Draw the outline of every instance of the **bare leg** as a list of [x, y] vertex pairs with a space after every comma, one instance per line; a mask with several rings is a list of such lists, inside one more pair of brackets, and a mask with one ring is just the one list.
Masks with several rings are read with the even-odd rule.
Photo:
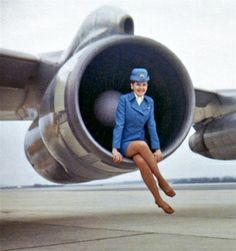
[[134, 141], [130, 143], [127, 149], [127, 155], [130, 157], [134, 156], [136, 154], [140, 154], [147, 163], [152, 172], [155, 176], [156, 177], [161, 188], [168, 196], [173, 197], [175, 194], [174, 190], [170, 187], [168, 183], [165, 179], [161, 174], [158, 167], [155, 159], [148, 145], [143, 141]]
[[154, 180], [153, 174], [147, 163], [140, 154], [137, 154], [133, 156], [133, 159], [140, 171], [143, 179], [148, 188], [151, 192], [152, 193], [155, 200], [155, 203], [165, 211], [166, 213], [171, 214], [175, 211], [170, 207], [170, 205], [165, 202], [161, 197], [158, 190], [155, 179]]

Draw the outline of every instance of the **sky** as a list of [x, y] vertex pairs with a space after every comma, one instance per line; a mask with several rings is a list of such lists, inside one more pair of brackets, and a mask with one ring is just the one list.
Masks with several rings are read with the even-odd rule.
[[[112, 0], [108, 1], [104, 0], [53, 0], [49, 1], [43, 0], [38, 1], [32, 0], [0, 0], [0, 7], [1, 14], [0, 23], [1, 27], [0, 47], [33, 54], [66, 49], [69, 45], [85, 17], [93, 10], [104, 5], [111, 5], [119, 7], [126, 11], [133, 17], [135, 26], [135, 34], [151, 38], [165, 45], [179, 57], [186, 67], [191, 77], [194, 87], [211, 90], [228, 89], [236, 89], [236, 51], [235, 47], [236, 41], [235, 29], [236, 25], [236, 2], [232, 0], [197, 0], [193, 1], [185, 0], [171, 0], [167, 1], [153, 0], [128, 0], [124, 1]], [[1, 165], [0, 174], [0, 185], [30, 185], [35, 183], [50, 184], [36, 173], [26, 159], [24, 152], [24, 137], [31, 122], [12, 122], [0, 121], [0, 161]], [[188, 146], [188, 137], [195, 132], [192, 128], [183, 144], [173, 154], [160, 164], [160, 169], [167, 178], [211, 177], [236, 176], [236, 161], [221, 161], [208, 159], [191, 152]], [[101, 182], [112, 182], [134, 180], [141, 180], [140, 173], [137, 171], [132, 173], [119, 176]]]

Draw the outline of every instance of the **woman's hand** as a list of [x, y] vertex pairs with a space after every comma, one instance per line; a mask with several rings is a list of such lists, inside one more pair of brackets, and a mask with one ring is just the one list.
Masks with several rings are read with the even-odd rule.
[[117, 149], [113, 148], [112, 152], [113, 158], [113, 162], [118, 163], [122, 162], [123, 161], [123, 157], [119, 151]]
[[161, 150], [159, 149], [157, 150], [153, 153], [154, 157], [155, 158], [157, 163], [161, 161], [162, 159], [163, 161], [163, 156]]

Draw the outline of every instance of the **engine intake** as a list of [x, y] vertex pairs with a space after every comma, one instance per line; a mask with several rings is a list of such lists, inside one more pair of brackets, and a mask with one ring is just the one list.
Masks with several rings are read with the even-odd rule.
[[[110, 177], [119, 174], [136, 170], [133, 163], [129, 158], [120, 164], [113, 164], [111, 158], [111, 147], [114, 115], [118, 100], [119, 94], [130, 92], [129, 75], [134, 67], [146, 67], [150, 74], [148, 93], [155, 101], [155, 116], [157, 123], [157, 129], [164, 157], [170, 155], [182, 142], [186, 136], [191, 126], [195, 99], [193, 87], [189, 76], [185, 68], [178, 58], [168, 49], [160, 43], [147, 38], [129, 35], [115, 35], [97, 41], [88, 45], [75, 54], [60, 70], [50, 85], [44, 96], [39, 119], [28, 133], [28, 139], [25, 144], [27, 156], [38, 172], [50, 180], [62, 183], [71, 182], [79, 182]], [[36, 147], [36, 142], [40, 142], [37, 146], [43, 149], [38, 153], [32, 150]], [[98, 115], [101, 107], [109, 107]], [[58, 180], [58, 172], [65, 173]], [[34, 129], [34, 140], [28, 140], [32, 135]], [[42, 156], [47, 156], [48, 161], [42, 160]], [[44, 150], [48, 154], [40, 155]], [[45, 165], [40, 164], [41, 160]], [[60, 170], [55, 173], [55, 169]]]

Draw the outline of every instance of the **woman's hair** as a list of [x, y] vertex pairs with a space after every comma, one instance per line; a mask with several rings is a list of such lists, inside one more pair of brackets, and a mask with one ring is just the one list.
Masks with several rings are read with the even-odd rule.
[[[138, 81], [130, 80], [130, 83], [133, 84]], [[147, 84], [149, 83], [147, 82], [146, 82]]]

